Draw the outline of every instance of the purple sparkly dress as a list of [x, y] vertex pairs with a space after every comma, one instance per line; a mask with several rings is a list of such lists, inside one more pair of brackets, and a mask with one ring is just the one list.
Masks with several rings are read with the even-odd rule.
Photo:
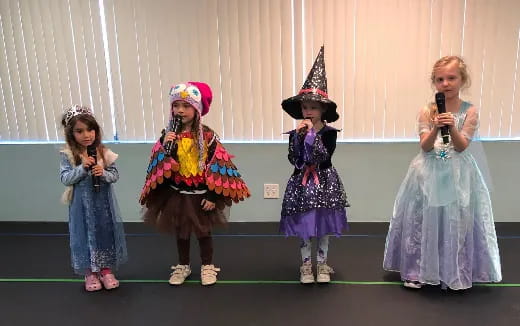
[[280, 231], [288, 236], [297, 236], [304, 239], [332, 234], [339, 236], [347, 226], [346, 207], [349, 207], [343, 185], [336, 169], [332, 166], [331, 159], [335, 149], [338, 130], [329, 126], [324, 126], [317, 134], [313, 128], [304, 136], [297, 134], [294, 130], [290, 132], [288, 159], [295, 169], [288, 182], [286, 189], [282, 206], [280, 226]]

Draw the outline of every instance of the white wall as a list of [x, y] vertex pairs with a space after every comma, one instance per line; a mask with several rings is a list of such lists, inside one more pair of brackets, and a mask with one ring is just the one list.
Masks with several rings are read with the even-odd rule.
[[[37, 145], [0, 145], [0, 221], [67, 221], [67, 208], [59, 202], [63, 187], [58, 178], [59, 167], [58, 152], [60, 145], [41, 144]], [[399, 186], [407, 170], [409, 162], [418, 152], [418, 143], [339, 143], [332, 161], [343, 179], [349, 200], [352, 206], [349, 210], [350, 221], [388, 221], [392, 213], [393, 201]], [[287, 160], [287, 144], [225, 144], [229, 151], [237, 156], [235, 161], [253, 193], [249, 200], [233, 207], [231, 213], [231, 221], [278, 221], [282, 199], [263, 199], [263, 183], [279, 183], [282, 194], [285, 188], [285, 184], [292, 170]], [[520, 159], [520, 142], [493, 142], [484, 144], [489, 163], [494, 185], [492, 196], [496, 221], [520, 221], [518, 210], [520, 177], [519, 165]], [[125, 221], [140, 221], [139, 213], [140, 209], [137, 200], [144, 178], [144, 172], [147, 165], [151, 144], [110, 144], [111, 148], [121, 156], [117, 162], [121, 179], [116, 185], [117, 195], [123, 216]]]

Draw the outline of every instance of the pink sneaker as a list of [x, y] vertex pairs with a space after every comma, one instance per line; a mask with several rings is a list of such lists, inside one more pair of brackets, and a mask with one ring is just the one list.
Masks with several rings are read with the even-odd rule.
[[107, 290], [114, 289], [118, 287], [119, 287], [119, 282], [115, 277], [115, 276], [109, 269], [107, 272], [103, 271], [99, 277], [102, 283], [104, 288]]
[[85, 290], [89, 292], [91, 292], [98, 291], [102, 289], [102, 285], [96, 273], [91, 273], [85, 276]]

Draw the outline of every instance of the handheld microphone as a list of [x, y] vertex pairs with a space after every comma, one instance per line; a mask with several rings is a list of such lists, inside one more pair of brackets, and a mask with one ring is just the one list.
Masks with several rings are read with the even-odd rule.
[[[435, 94], [435, 99], [438, 111], [439, 114], [444, 113], [446, 113], [445, 98], [445, 97], [444, 93], [440, 92], [439, 92]], [[442, 127], [441, 128], [441, 137], [442, 135], [443, 143], [445, 144], [449, 143], [449, 128], [448, 126], [444, 126]]]
[[[90, 146], [87, 146], [87, 155], [94, 158], [94, 165], [98, 164], [97, 163], [97, 151], [96, 146], [92, 145], [88, 145]], [[101, 177], [92, 175], [92, 178], [93, 188], [95, 192], [99, 192], [100, 190], [100, 178]], [[92, 169], [92, 166], [89, 168]]]
[[[305, 126], [301, 128], [298, 132], [298, 134], [302, 136], [306, 134], [308, 129], [308, 127], [306, 124]], [[312, 120], [309, 118], [304, 118], [304, 120]]]
[[[174, 115], [172, 119], [170, 119], [169, 125], [166, 131], [173, 132], [177, 135], [181, 130], [182, 124], [182, 117], [179, 115]], [[171, 156], [173, 151], [174, 146], [174, 142], [173, 141], [169, 141], [165, 144], [164, 148], [165, 148], [166, 155]]]

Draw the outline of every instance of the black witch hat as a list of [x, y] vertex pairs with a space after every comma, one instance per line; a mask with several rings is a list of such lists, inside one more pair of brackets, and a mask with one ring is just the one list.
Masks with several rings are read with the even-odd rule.
[[323, 103], [326, 110], [322, 115], [322, 119], [332, 123], [340, 117], [336, 111], [337, 105], [328, 98], [327, 89], [327, 82], [324, 58], [324, 46], [322, 46], [309, 73], [303, 86], [297, 95], [284, 100], [281, 105], [284, 111], [286, 111], [293, 119], [303, 119], [301, 104], [304, 101], [315, 101]]

